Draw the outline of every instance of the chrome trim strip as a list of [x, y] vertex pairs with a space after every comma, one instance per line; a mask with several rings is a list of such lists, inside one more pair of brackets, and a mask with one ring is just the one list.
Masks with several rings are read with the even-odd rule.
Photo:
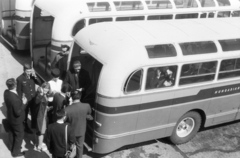
[[230, 111], [229, 111], [216, 114], [206, 116], [207, 119], [213, 119], [214, 118], [223, 116], [236, 113], [240, 110], [236, 109], [235, 109]]
[[105, 139], [114, 139], [118, 138], [132, 135], [137, 134], [139, 134], [152, 131], [166, 128], [173, 127], [177, 124], [176, 123], [172, 123], [170, 124], [164, 125], [150, 128], [142, 129], [143, 130], [138, 130], [130, 132], [122, 133], [123, 134], [110, 135], [106, 135], [99, 133], [96, 131], [94, 131], [95, 135], [100, 138]]

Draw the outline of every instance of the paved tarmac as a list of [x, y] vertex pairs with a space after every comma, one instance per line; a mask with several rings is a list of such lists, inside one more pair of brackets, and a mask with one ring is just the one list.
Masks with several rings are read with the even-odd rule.
[[[233, 122], [235, 123], [226, 124], [205, 129], [199, 132], [194, 139], [187, 143], [177, 146], [170, 143], [166, 138], [142, 143], [130, 146], [126, 149], [122, 149], [118, 151], [111, 153], [107, 155], [98, 155], [91, 153], [85, 153], [84, 158], [98, 158], [102, 157], [107, 158], [240, 158], [240, 122]], [[21, 74], [23, 70], [21, 65], [25, 62], [30, 62], [29, 52], [16, 51], [12, 49], [0, 40], [0, 103], [1, 101], [0, 110], [0, 158], [11, 158], [11, 154], [7, 147], [8, 141], [7, 133], [5, 131], [1, 123], [3, 118], [5, 118], [6, 114], [6, 108], [3, 101], [3, 93], [6, 88], [5, 83], [6, 79], [13, 77], [15, 78]], [[47, 152], [38, 152], [33, 149], [33, 136], [25, 133], [25, 137], [22, 146], [22, 151], [26, 152], [25, 158], [51, 158], [51, 155]]]

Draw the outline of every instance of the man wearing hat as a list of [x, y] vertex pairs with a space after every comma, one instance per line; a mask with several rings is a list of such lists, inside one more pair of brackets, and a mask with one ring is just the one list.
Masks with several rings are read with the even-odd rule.
[[41, 80], [36, 76], [35, 72], [32, 68], [30, 64], [24, 64], [23, 67], [23, 71], [24, 71], [17, 79], [17, 92], [20, 98], [22, 98], [24, 95], [27, 99], [27, 104], [25, 110], [25, 122], [24, 120], [25, 128], [25, 132], [29, 133], [33, 133], [30, 128], [29, 128], [27, 123], [28, 117], [29, 108], [34, 104], [33, 101], [36, 94], [35, 88], [36, 84], [39, 85], [41, 84]]
[[91, 81], [89, 75], [87, 71], [81, 68], [81, 64], [80, 61], [77, 60], [73, 62], [73, 69], [70, 69], [67, 73], [64, 82], [70, 84], [72, 86], [72, 90], [82, 91], [82, 96], [81, 100], [85, 98], [84, 97], [86, 94], [86, 90], [90, 87], [91, 83]]
[[67, 61], [70, 48], [69, 46], [64, 44], [65, 45], [61, 45], [61, 47], [62, 51], [57, 54], [54, 59], [51, 65], [52, 68], [58, 68], [60, 71], [60, 78], [63, 79], [65, 77], [67, 69]]

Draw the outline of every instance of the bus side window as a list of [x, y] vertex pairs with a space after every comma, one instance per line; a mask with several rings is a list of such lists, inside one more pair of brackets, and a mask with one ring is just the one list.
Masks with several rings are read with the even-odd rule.
[[138, 70], [132, 73], [128, 78], [124, 86], [124, 92], [127, 93], [135, 92], [140, 90], [141, 88], [142, 77], [143, 71], [141, 68], [140, 70]]
[[240, 75], [240, 58], [236, 59], [232, 59], [224, 60], [221, 62], [219, 75], [218, 78], [218, 79], [222, 79], [235, 77], [239, 77]]
[[208, 18], [214, 18], [215, 13], [212, 12], [208, 14]]
[[200, 16], [200, 18], [206, 18], [207, 17], [207, 13], [202, 13]]
[[233, 11], [232, 16], [233, 17], [240, 17], [240, 11]]
[[240, 39], [230, 39], [226, 40], [219, 40], [219, 42], [221, 46], [223, 51], [226, 52], [231, 51], [235, 51], [240, 50]]
[[216, 71], [217, 61], [212, 61], [210, 62], [198, 63], [190, 64], [186, 64], [182, 66], [181, 74], [180, 79], [179, 85], [182, 85], [196, 83], [208, 81], [210, 81], [214, 79]]
[[225, 11], [223, 12], [218, 12], [217, 18], [218, 17], [219, 18], [230, 17], [230, 11]]
[[149, 68], [147, 73], [147, 77], [145, 89], [147, 90], [159, 88], [166, 87], [174, 86], [175, 84], [175, 78], [177, 67], [178, 66], [169, 66], [165, 67], [159, 67]]
[[85, 19], [78, 21], [74, 26], [72, 30], [72, 36], [75, 36], [78, 31], [85, 27]]
[[215, 2], [212, 0], [199, 0], [201, 4], [202, 7], [214, 7], [215, 6]]
[[114, 20], [110, 17], [108, 18], [95, 18], [89, 19], [89, 25], [96, 23], [103, 22], [110, 22]]
[[173, 17], [173, 15], [149, 15], [147, 19], [148, 20], [161, 20], [172, 19]]

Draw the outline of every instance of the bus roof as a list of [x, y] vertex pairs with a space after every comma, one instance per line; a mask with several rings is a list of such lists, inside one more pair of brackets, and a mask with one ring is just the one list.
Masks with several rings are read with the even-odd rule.
[[[240, 27], [239, 18], [219, 18], [217, 19], [192, 19], [169, 21], [168, 20], [162, 21], [133, 21], [113, 23], [109, 22], [95, 24], [88, 27], [84, 28], [77, 33], [74, 39], [81, 47], [104, 65], [105, 64], [101, 81], [113, 86], [117, 89], [122, 87], [116, 87], [116, 82], [123, 82], [123, 80], [127, 78], [130, 73], [139, 68], [146, 66], [164, 64], [177, 63], [184, 60], [190, 62], [196, 61], [201, 59], [208, 60], [212, 58], [218, 59], [215, 53], [211, 53], [206, 55], [200, 55], [196, 58], [190, 57], [185, 58], [178, 52], [177, 57], [159, 58], [149, 59], [145, 46], [149, 45], [164, 44], [172, 44], [193, 41], [210, 41], [224, 39], [232, 39], [239, 38], [240, 32]], [[101, 94], [111, 96], [111, 94], [118, 96], [117, 91], [109, 91], [102, 87], [100, 88]], [[111, 72], [110, 75], [105, 72]]]
[[[180, 7], [177, 7], [175, 3], [173, 1], [169, 0], [163, 0], [162, 3], [168, 3], [172, 6], [171, 8], [153, 9], [148, 9], [147, 5], [148, 7], [147, 1], [143, 0], [123, 0], [119, 1], [105, 0], [50, 0], [52, 1], [46, 0], [37, 0], [34, 4], [43, 10], [46, 11], [50, 14], [55, 17], [59, 14], [63, 13], [66, 14], [70, 14], [70, 16], [73, 12], [82, 13], [87, 13], [96, 14], [96, 15], [100, 13], [103, 14], [114, 14], [110, 12], [117, 12], [122, 15], [123, 11], [128, 11], [132, 12], [133, 10], [129, 9], [117, 11], [117, 3], [129, 1], [129, 2], [133, 2], [136, 1], [141, 2], [143, 8], [141, 10], [135, 9], [134, 11], [140, 11], [140, 12], [144, 10], [147, 11], [154, 13], [160, 12], [162, 13], [166, 12], [167, 13], [172, 13], [168, 11], [170, 11], [173, 9], [179, 8], [180, 10], [184, 9]], [[235, 9], [239, 9], [240, 3], [239, 1], [233, 0], [224, 0], [223, 2], [223, 6], [218, 5], [223, 1], [219, 0], [214, 1], [214, 5], [203, 7], [200, 6], [200, 4], [199, 0], [195, 0], [198, 2], [196, 3], [198, 7], [194, 7], [192, 8], [190, 7], [184, 8], [186, 12], [191, 11], [195, 11], [199, 10], [200, 7], [202, 11], [216, 10], [215, 9], [217, 8], [221, 10], [229, 9], [230, 8]], [[155, 1], [153, 5], [158, 5]], [[224, 6], [224, 2], [228, 4]], [[124, 3], [127, 4], [129, 3]]]
[[[135, 21], [112, 23], [107, 22], [103, 23], [95, 24], [85, 28], [75, 36], [75, 41], [88, 42], [83, 46], [85, 50], [93, 53], [98, 59], [104, 63], [108, 63], [113, 61], [117, 54], [112, 54], [112, 52], [118, 50], [122, 50], [117, 60], [124, 61], [125, 57], [131, 54], [125, 54], [132, 47], [140, 47], [144, 48], [148, 45], [163, 44], [178, 43], [192, 41], [212, 41], [218, 39], [224, 39], [239, 38], [240, 31], [240, 27], [239, 18], [220, 18], [216, 19], [201, 19], [183, 20], [167, 21], [169, 20], [161, 21]], [[133, 56], [137, 55], [139, 59], [143, 58], [144, 61], [148, 60], [147, 54], [141, 54], [137, 52], [130, 53], [132, 54], [137, 53]], [[107, 48], [107, 51], [105, 50], [99, 55], [100, 48]], [[128, 50], [123, 52], [123, 49]]]

